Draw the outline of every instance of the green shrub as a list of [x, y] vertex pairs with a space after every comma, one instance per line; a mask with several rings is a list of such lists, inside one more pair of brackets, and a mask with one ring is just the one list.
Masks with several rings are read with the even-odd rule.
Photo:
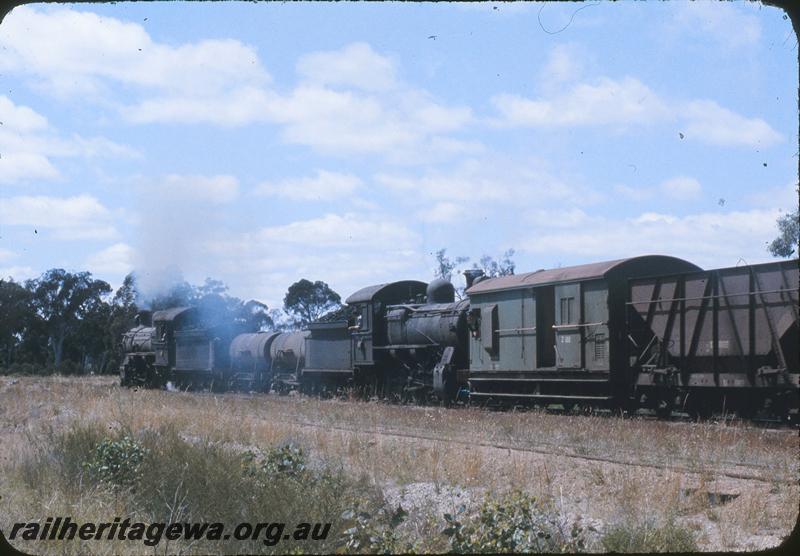
[[399, 504], [396, 510], [390, 511], [384, 508], [375, 515], [367, 511], [361, 511], [357, 508], [345, 511], [341, 516], [345, 528], [339, 539], [339, 552], [377, 554], [410, 553], [414, 551], [414, 544], [400, 541], [395, 529], [406, 520], [408, 513]]
[[675, 523], [671, 519], [661, 526], [657, 526], [651, 521], [634, 524], [619, 524], [609, 529], [602, 538], [603, 547], [609, 552], [635, 552], [639, 553], [652, 552], [697, 552], [697, 547], [694, 536], [690, 530]]
[[105, 438], [95, 446], [91, 459], [83, 464], [83, 468], [88, 472], [89, 476], [107, 483], [113, 487], [133, 487], [141, 477], [141, 467], [148, 450], [130, 436], [126, 435], [117, 439]]
[[[193, 552], [252, 553], [329, 553], [336, 549], [344, 530], [352, 527], [352, 522], [342, 518], [343, 512], [357, 505], [371, 515], [379, 515], [383, 502], [381, 491], [365, 478], [357, 479], [348, 476], [340, 469], [322, 463], [312, 468], [306, 465], [306, 453], [297, 446], [287, 445], [247, 453], [207, 438], [186, 438], [172, 423], [135, 433], [112, 433], [101, 426], [76, 424], [63, 433], [51, 432], [32, 438], [34, 453], [20, 463], [19, 470], [30, 489], [55, 489], [68, 505], [78, 504], [88, 496], [121, 505], [127, 515], [136, 515], [142, 522], [221, 522], [228, 528], [242, 522], [296, 523], [299, 515], [307, 523], [331, 523], [325, 540], [288, 541], [269, 546], [261, 539], [196, 542], [190, 546]], [[170, 544], [170, 553], [185, 550], [186, 546]]]
[[304, 451], [298, 446], [290, 443], [282, 446], [268, 450], [266, 454], [250, 450], [246, 451], [243, 456], [243, 461], [245, 473], [253, 477], [272, 478], [276, 476], [287, 476], [295, 478], [302, 478], [306, 473], [306, 457]]
[[530, 495], [515, 491], [498, 498], [487, 499], [482, 505], [477, 516], [463, 521], [460, 517], [464, 512], [463, 505], [456, 517], [450, 514], [444, 514], [447, 526], [442, 533], [449, 537], [451, 551], [459, 553], [508, 553], [525, 552], [548, 553], [579, 552], [585, 548], [584, 529], [575, 523], [568, 531], [564, 521], [555, 509], [549, 507]]

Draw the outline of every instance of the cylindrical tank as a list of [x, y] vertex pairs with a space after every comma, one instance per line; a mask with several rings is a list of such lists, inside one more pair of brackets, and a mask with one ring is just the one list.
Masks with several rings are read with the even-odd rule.
[[124, 353], [147, 352], [153, 351], [152, 341], [155, 333], [155, 327], [140, 326], [136, 326], [123, 334], [122, 341], [122, 348]]
[[469, 300], [463, 300], [456, 303], [442, 304], [430, 304], [407, 307], [397, 307], [389, 310], [387, 317], [387, 333], [389, 345], [405, 346], [436, 345], [444, 347], [449, 346], [458, 346], [459, 339], [466, 337], [466, 314], [469, 307]]
[[258, 332], [256, 333], [247, 333], [238, 335], [232, 340], [229, 348], [229, 352], [231, 367], [234, 371], [264, 371], [269, 369], [269, 348], [270, 342], [280, 333], [270, 332]]
[[273, 369], [277, 368], [283, 370], [294, 370], [303, 363], [305, 354], [305, 339], [308, 335], [307, 331], [291, 332], [278, 334], [271, 343], [269, 349], [269, 355], [272, 360]]

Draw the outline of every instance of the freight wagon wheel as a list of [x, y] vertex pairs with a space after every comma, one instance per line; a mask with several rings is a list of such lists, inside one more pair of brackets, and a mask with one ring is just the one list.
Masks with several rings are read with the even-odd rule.
[[210, 386], [210, 390], [215, 393], [220, 393], [226, 391], [224, 380], [218, 379], [211, 379]]
[[712, 404], [709, 400], [696, 397], [693, 403], [689, 404], [687, 411], [691, 418], [696, 421], [705, 421], [710, 419], [713, 415], [713, 408]]
[[655, 410], [656, 414], [659, 418], [664, 419], [671, 417], [673, 409], [673, 405], [670, 401], [666, 399], [662, 399], [657, 403]]

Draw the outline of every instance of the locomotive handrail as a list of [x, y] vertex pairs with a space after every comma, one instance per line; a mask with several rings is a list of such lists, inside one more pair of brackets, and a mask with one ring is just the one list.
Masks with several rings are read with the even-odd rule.
[[757, 290], [751, 292], [733, 293], [725, 295], [714, 295], [694, 297], [670, 298], [651, 299], [638, 301], [627, 301], [625, 305], [630, 305], [661, 302], [686, 301], [693, 300], [712, 299], [726, 297], [739, 297], [753, 295], [758, 295], [774, 293], [793, 293], [798, 292], [798, 289], [784, 288], [785, 289], [769, 290], [765, 291]]
[[[406, 309], [412, 312], [442, 312], [442, 309], [432, 309], [429, 305], [451, 305], [456, 304], [459, 302], [457, 301], [451, 303], [423, 304], [399, 304], [387, 305], [386, 310], [393, 309], [401, 308]], [[455, 309], [446, 309], [451, 311]]]
[[511, 328], [507, 329], [499, 329], [498, 328], [497, 333], [510, 332], [535, 331], [537, 327], [532, 327]]
[[572, 324], [552, 325], [552, 328], [557, 330], [567, 328], [575, 328], [593, 326], [607, 325], [609, 323], [604, 321], [604, 322], [585, 323], [577, 324]]

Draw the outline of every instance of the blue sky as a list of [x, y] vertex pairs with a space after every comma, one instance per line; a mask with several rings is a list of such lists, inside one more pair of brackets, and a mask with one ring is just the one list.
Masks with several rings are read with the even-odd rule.
[[117, 286], [128, 271], [136, 270], [147, 293], [156, 291], [178, 275], [198, 284], [208, 275], [226, 281], [233, 294], [279, 306], [288, 285], [301, 278], [324, 280], [345, 297], [363, 285], [398, 279], [431, 279], [436, 249], [477, 259], [515, 248], [518, 272], [651, 253], [680, 256], [707, 268], [770, 260], [764, 245], [776, 235], [775, 218], [797, 206], [797, 39], [782, 11], [759, 3], [657, 2], [424, 4], [420, 3], [136, 3], [23, 6], [11, 11], [0, 27], [0, 275], [24, 280], [52, 267], [89, 271]]

